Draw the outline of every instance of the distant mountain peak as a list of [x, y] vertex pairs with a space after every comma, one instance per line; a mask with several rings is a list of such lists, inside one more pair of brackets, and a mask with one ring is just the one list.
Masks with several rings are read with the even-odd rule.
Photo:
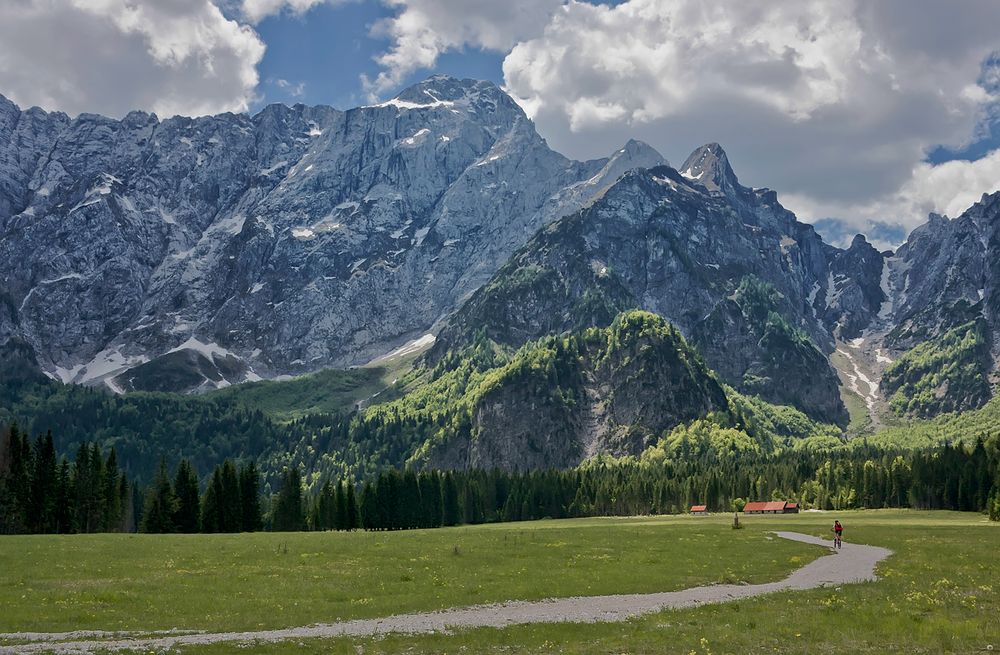
[[0, 107], [4, 107], [13, 108], [14, 111], [19, 111], [19, 107], [11, 100], [1, 93], [0, 94]]
[[865, 235], [861, 233], [856, 233], [853, 238], [849, 249], [863, 248], [869, 246], [867, 239]]
[[461, 102], [477, 96], [488, 95], [495, 98], [508, 97], [498, 86], [491, 82], [471, 79], [461, 79], [446, 75], [434, 75], [401, 91], [393, 100], [420, 105], [428, 105]]
[[660, 165], [669, 165], [669, 162], [654, 148], [650, 145], [642, 141], [635, 139], [629, 139], [620, 150], [616, 151], [612, 156], [612, 159], [626, 159], [630, 161], [642, 161], [641, 167], [650, 168]]
[[729, 193], [736, 191], [741, 188], [734, 172], [730, 165], [727, 154], [718, 143], [713, 142], [702, 146], [693, 151], [683, 164], [680, 170], [681, 175], [704, 186], [710, 191]]

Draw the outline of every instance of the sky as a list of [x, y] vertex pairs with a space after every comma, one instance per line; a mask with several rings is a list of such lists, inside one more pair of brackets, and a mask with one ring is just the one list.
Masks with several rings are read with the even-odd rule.
[[859, 227], [879, 221], [914, 228], [932, 211], [955, 217], [983, 194], [1000, 188], [1000, 3], [996, 0], [796, 0], [621, 0], [606, 4], [577, 0], [50, 0], [3, 0], [0, 4], [0, 92], [22, 106], [120, 116], [135, 108], [165, 116], [258, 110], [270, 102], [328, 104], [343, 109], [388, 98], [408, 85], [437, 73], [494, 81], [520, 103], [553, 148], [576, 159], [606, 156], [632, 137], [647, 141], [675, 165], [702, 142], [721, 142], [743, 184], [775, 188], [782, 202], [807, 222], [833, 217]]

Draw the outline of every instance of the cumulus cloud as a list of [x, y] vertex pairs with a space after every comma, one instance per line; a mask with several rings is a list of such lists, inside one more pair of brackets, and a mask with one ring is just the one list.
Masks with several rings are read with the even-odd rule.
[[809, 216], [822, 217], [822, 212], [866, 208], [884, 218], [912, 225], [924, 220], [927, 208], [953, 211], [953, 206], [996, 186], [994, 159], [936, 167], [923, 163], [929, 150], [938, 144], [963, 145], [998, 100], [995, 70], [983, 71], [983, 61], [1000, 47], [1000, 3], [969, 1], [946, 5], [928, 0], [894, 0], [875, 3], [826, 0], [781, 3], [753, 0], [734, 3], [723, 0], [630, 0], [616, 6], [572, 2], [559, 9], [539, 36], [518, 43], [504, 60], [505, 81], [554, 146], [580, 158], [608, 151], [630, 135], [646, 139], [678, 160], [703, 141], [721, 141], [744, 182], [776, 188]]
[[304, 14], [314, 7], [323, 4], [338, 4], [344, 0], [243, 0], [241, 10], [244, 16], [252, 23], [256, 23], [265, 18], [286, 11], [299, 16]]
[[258, 82], [257, 66], [264, 54], [265, 46], [253, 29], [228, 19], [211, 0], [8, 0], [0, 5], [0, 91], [22, 106], [37, 105], [70, 113], [97, 112], [118, 117], [135, 108], [151, 110], [163, 116], [179, 114], [195, 115], [247, 110]]
[[280, 89], [286, 92], [293, 97], [300, 98], [304, 95], [306, 86], [304, 82], [293, 83], [287, 80], [279, 78], [272, 81], [273, 84]]
[[939, 144], [959, 148], [978, 136], [986, 119], [1000, 117], [1000, 56], [1000, 34], [1000, 3], [990, 0], [941, 3], [936, 0], [806, 0], [778, 3], [767, 0], [629, 0], [613, 5], [577, 1], [513, 2], [442, 0], [384, 0], [399, 12], [378, 27], [392, 45], [378, 60], [384, 69], [368, 90], [383, 94], [416, 69], [430, 68], [444, 51], [470, 46], [507, 52], [503, 65], [505, 83], [555, 148], [580, 159], [604, 154], [632, 136], [649, 141], [676, 160], [703, 142], [721, 141], [745, 183], [776, 188], [809, 218], [828, 212], [855, 211], [910, 225], [923, 221], [927, 209], [953, 212], [955, 205], [994, 187], [993, 155], [976, 162], [933, 166], [925, 162], [928, 152]]
[[896, 190], [869, 202], [856, 202], [849, 198], [839, 200], [825, 201], [798, 194], [783, 195], [783, 203], [801, 217], [810, 221], [830, 216], [844, 217], [849, 224], [862, 228], [871, 221], [879, 222], [906, 216], [909, 228], [923, 222], [931, 211], [955, 218], [980, 199], [983, 193], [990, 193], [1000, 190], [1000, 148], [974, 161], [956, 160], [934, 165], [923, 161], [915, 166], [904, 183]]
[[372, 94], [377, 95], [396, 87], [405, 76], [417, 70], [431, 68], [443, 52], [468, 46], [507, 53], [518, 41], [538, 35], [564, 0], [508, 0], [504, 3], [493, 0], [383, 0], [384, 4], [395, 10], [396, 14], [378, 23], [373, 30], [374, 35], [388, 38], [391, 43], [389, 50], [376, 58], [384, 70], [373, 80], [364, 79], [365, 85]]

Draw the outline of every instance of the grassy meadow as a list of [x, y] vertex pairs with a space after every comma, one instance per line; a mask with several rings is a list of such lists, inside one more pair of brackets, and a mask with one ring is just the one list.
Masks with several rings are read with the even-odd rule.
[[822, 549], [780, 540], [768, 540], [764, 530], [751, 529], [735, 532], [723, 521], [683, 517], [646, 519], [589, 519], [503, 524], [399, 532], [218, 534], [214, 535], [53, 535], [1, 537], [0, 547], [0, 632], [91, 629], [144, 631], [176, 628], [215, 631], [277, 628], [515, 599], [673, 590], [713, 582], [775, 580], [822, 553]]
[[[586, 624], [542, 624], [459, 631], [455, 633], [415, 636], [390, 635], [378, 638], [317, 640], [265, 645], [223, 644], [187, 649], [190, 653], [330, 653], [359, 654], [504, 653], [617, 654], [622, 653], [704, 655], [728, 653], [850, 654], [857, 653], [969, 653], [1000, 652], [1000, 526], [975, 513], [883, 511], [837, 513], [845, 525], [845, 539], [889, 547], [896, 553], [879, 566], [879, 582], [805, 591], [788, 591], [737, 602], [660, 613], [622, 623]], [[826, 537], [834, 515], [805, 513], [797, 515], [745, 518], [748, 532], [785, 528]], [[710, 517], [707, 522], [723, 524], [729, 517]], [[766, 561], [767, 549], [756, 556]]]
[[[177, 627], [212, 630], [280, 627], [502, 600], [679, 589], [708, 582], [773, 580], [826, 552], [821, 548], [766, 537], [769, 530], [788, 529], [827, 537], [834, 513], [805, 513], [797, 515], [744, 517], [745, 530], [732, 531], [729, 516], [547, 521], [392, 533], [165, 536], [119, 535], [3, 538], [0, 547], [0, 631], [85, 629], [151, 630]], [[620, 624], [544, 624], [458, 631], [453, 634], [293, 641], [276, 644], [220, 644], [182, 649], [194, 653], [601, 653], [963, 653], [1000, 651], [1000, 526], [977, 514], [884, 510], [837, 513], [846, 526], [845, 540], [890, 547], [896, 553], [879, 566], [879, 582], [815, 590], [783, 592], [733, 603], [664, 612]]]

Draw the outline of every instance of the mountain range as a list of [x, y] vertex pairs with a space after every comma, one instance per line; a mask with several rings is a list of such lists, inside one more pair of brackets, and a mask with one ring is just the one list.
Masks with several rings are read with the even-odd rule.
[[[988, 195], [956, 219], [933, 215], [895, 250], [878, 250], [861, 234], [837, 248], [782, 206], [773, 190], [742, 186], [722, 147], [712, 143], [697, 149], [676, 169], [649, 145], [632, 140], [605, 159], [575, 162], [550, 149], [516, 102], [491, 83], [436, 76], [379, 105], [350, 109], [272, 105], [257, 114], [165, 119], [135, 111], [121, 120], [26, 110], [0, 99], [0, 362], [24, 361], [57, 381], [128, 391], [206, 391], [234, 384], [365, 364], [386, 356], [428, 348], [418, 366], [437, 382], [473, 358], [491, 354], [457, 409], [447, 411], [455, 425], [408, 441], [408, 458], [432, 465], [530, 467], [574, 464], [597, 453], [636, 454], [675, 426], [721, 411], [742, 421], [732, 398], [753, 398], [802, 411], [809, 420], [854, 432], [875, 429], [887, 419], [975, 409], [990, 401], [998, 378], [1000, 194]], [[519, 377], [507, 369], [538, 350], [553, 353], [551, 380], [528, 366]], [[624, 335], [629, 329], [657, 335], [654, 343]], [[544, 344], [569, 334], [573, 344]], [[551, 443], [532, 441], [541, 430]]]

